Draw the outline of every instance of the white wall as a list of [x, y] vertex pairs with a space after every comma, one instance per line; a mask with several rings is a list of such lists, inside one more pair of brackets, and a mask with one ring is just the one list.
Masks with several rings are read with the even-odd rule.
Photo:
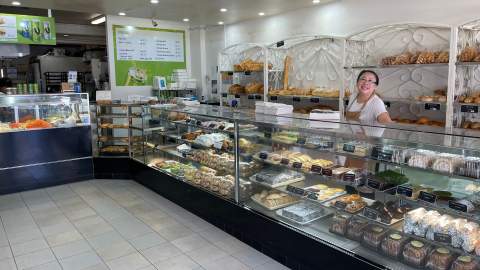
[[461, 24], [470, 20], [479, 19], [480, 1], [476, 0], [403, 0], [399, 1], [389, 0], [341, 0], [327, 4], [299, 10], [265, 18], [243, 22], [226, 26], [226, 45], [246, 42], [269, 43], [281, 40], [287, 37], [306, 34], [343, 36], [347, 36], [370, 27], [384, 24], [408, 22], [429, 23], [447, 25]]
[[[106, 30], [107, 32], [108, 56], [110, 81], [113, 99], [125, 99], [129, 95], [135, 94], [138, 95], [151, 96], [151, 86], [136, 87], [120, 86], [116, 86], [114, 54], [114, 45], [112, 25], [128, 25], [136, 27], [144, 27], [153, 28], [151, 20], [147, 19], [134, 18], [119, 16], [107, 16]], [[158, 24], [157, 28], [184, 30], [186, 33], [186, 48], [187, 70], [191, 73], [190, 35], [189, 28], [189, 24], [166, 21], [155, 20]]]

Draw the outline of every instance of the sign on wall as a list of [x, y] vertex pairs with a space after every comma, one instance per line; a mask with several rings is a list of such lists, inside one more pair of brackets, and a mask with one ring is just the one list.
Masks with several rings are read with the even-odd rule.
[[30, 16], [26, 15], [6, 14], [0, 13], [0, 43], [34, 44], [45, 45], [56, 45], [56, 30], [54, 18], [52, 17]]
[[179, 30], [163, 29], [113, 25], [114, 54], [115, 62], [116, 86], [152, 86], [154, 76], [169, 77], [174, 69], [186, 69], [186, 51], [185, 30]]

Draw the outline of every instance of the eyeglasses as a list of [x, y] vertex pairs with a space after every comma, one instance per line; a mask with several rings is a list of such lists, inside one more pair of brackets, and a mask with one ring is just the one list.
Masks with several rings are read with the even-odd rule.
[[375, 84], [376, 86], [377, 82], [376, 81], [368, 80], [367, 80], [363, 78], [362, 78], [358, 81], [366, 84], [371, 84], [369, 85]]

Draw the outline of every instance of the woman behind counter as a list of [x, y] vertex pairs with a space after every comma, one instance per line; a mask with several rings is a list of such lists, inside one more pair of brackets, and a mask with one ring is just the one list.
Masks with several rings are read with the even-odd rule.
[[368, 70], [362, 70], [357, 78], [357, 94], [349, 104], [346, 110], [346, 119], [348, 120], [371, 123], [388, 123], [392, 122], [390, 117], [381, 98], [376, 94], [376, 90], [379, 84], [379, 77], [374, 71]]

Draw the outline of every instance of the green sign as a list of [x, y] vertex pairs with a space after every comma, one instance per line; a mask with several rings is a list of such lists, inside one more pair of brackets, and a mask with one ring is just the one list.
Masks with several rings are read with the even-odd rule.
[[0, 13], [0, 43], [34, 44], [45, 45], [56, 45], [56, 31], [54, 18], [50, 17], [30, 16], [26, 15], [6, 14]]
[[154, 76], [163, 76], [170, 82], [169, 78], [175, 69], [186, 69], [186, 46], [185, 31], [179, 30], [163, 29], [113, 25], [114, 54], [115, 62], [116, 86], [152, 86]]

